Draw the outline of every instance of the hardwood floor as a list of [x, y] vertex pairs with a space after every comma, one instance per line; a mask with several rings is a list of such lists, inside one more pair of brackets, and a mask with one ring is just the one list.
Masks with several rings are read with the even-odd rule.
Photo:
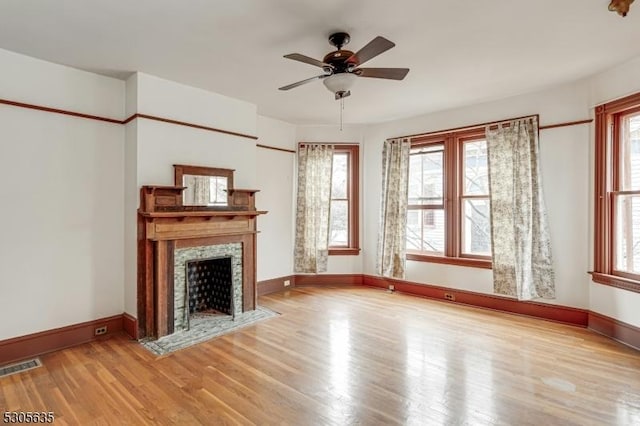
[[511, 425], [587, 425], [640, 424], [640, 353], [587, 330], [545, 321], [460, 306], [367, 288], [302, 288], [261, 297], [260, 304], [280, 312], [280, 316], [255, 324], [235, 333], [159, 358], [123, 335], [42, 356], [43, 367], [0, 379], [0, 411], [55, 411], [56, 424], [217, 424], [281, 424], [304, 425], [324, 424]]

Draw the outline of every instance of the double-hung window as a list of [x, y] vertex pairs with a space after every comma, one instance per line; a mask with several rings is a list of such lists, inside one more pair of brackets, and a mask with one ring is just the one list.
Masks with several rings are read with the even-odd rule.
[[407, 224], [407, 259], [412, 260], [491, 268], [491, 244], [487, 145], [483, 127], [469, 130], [455, 131], [416, 138], [412, 141], [410, 155]]
[[640, 292], [640, 94], [631, 96], [596, 107], [595, 212], [594, 281]]
[[329, 255], [359, 255], [358, 231], [358, 205], [359, 147], [355, 144], [340, 144], [335, 146], [333, 158], [331, 199], [329, 243]]

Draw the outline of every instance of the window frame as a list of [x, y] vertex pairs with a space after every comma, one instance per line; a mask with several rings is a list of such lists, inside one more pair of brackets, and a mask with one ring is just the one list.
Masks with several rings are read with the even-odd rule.
[[347, 168], [347, 193], [348, 215], [348, 244], [345, 246], [329, 246], [328, 254], [331, 256], [340, 255], [359, 255], [361, 250], [359, 244], [359, 144], [345, 143], [343, 144], [334, 144], [334, 154], [339, 153], [345, 153], [348, 155]]
[[620, 177], [621, 159], [620, 133], [622, 120], [626, 116], [640, 112], [640, 93], [639, 93], [595, 107], [595, 165], [594, 188], [594, 260], [592, 278], [594, 282], [640, 293], [640, 274], [634, 274], [616, 269], [615, 255], [616, 239], [616, 196], [632, 193], [637, 195], [640, 191], [626, 191], [621, 189]]
[[[473, 198], [473, 196], [463, 196], [464, 190], [464, 167], [463, 143], [486, 138], [485, 128], [475, 126], [470, 128], [442, 132], [411, 138], [411, 148], [432, 144], [443, 143], [444, 147], [444, 169], [443, 174], [444, 192], [445, 240], [445, 250], [442, 255], [426, 253], [407, 249], [406, 260], [448, 264], [471, 267], [491, 269], [492, 265], [491, 255], [479, 255], [462, 252], [463, 203], [465, 199]], [[419, 209], [432, 209], [432, 206], [423, 206]], [[407, 209], [415, 210], [417, 206], [412, 206]]]

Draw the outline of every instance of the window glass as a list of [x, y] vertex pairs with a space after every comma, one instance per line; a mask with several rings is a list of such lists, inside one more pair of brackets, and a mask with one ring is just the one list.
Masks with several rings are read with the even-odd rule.
[[419, 210], [409, 210], [407, 218], [407, 250], [410, 250], [442, 254], [444, 252], [445, 236], [445, 228], [444, 211], [440, 209], [434, 210], [427, 210], [421, 209]]
[[463, 205], [463, 214], [462, 251], [467, 254], [486, 255], [491, 255], [491, 235], [490, 218], [489, 199], [465, 199]]
[[348, 180], [347, 176], [348, 168], [348, 153], [335, 153], [333, 157], [332, 182], [332, 193], [331, 195], [332, 199], [346, 199], [347, 197]]
[[640, 190], [640, 113], [632, 115], [622, 118], [621, 145], [621, 152], [622, 156], [621, 167], [621, 190]]
[[330, 230], [329, 245], [337, 247], [346, 247], [348, 244], [348, 200], [331, 200], [330, 223]]
[[488, 172], [487, 149], [486, 140], [478, 140], [463, 143], [464, 151], [463, 155], [464, 167], [464, 195], [489, 195]]
[[434, 144], [423, 147], [412, 149], [410, 157], [409, 174], [409, 205], [443, 205], [443, 144]]

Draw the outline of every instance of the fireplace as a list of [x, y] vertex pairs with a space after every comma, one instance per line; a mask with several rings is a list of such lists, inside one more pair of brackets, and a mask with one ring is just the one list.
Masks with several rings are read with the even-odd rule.
[[187, 283], [186, 287], [189, 310], [189, 316], [200, 313], [203, 314], [219, 314], [234, 315], [234, 311], [232, 301], [232, 290], [231, 257], [221, 257], [187, 262]]
[[[189, 315], [196, 315], [209, 311], [219, 311], [228, 316], [256, 309], [257, 292], [256, 283], [256, 217], [267, 212], [255, 210], [254, 197], [256, 190], [228, 188], [229, 200], [227, 207], [182, 206], [182, 192], [185, 187], [177, 186], [143, 186], [140, 191], [140, 205], [138, 216], [138, 338], [157, 338], [189, 328]], [[201, 283], [190, 290], [188, 268], [195, 268], [192, 274], [209, 273], [231, 277], [226, 282], [226, 291], [222, 285], [215, 284], [217, 290], [212, 288], [210, 283]], [[227, 263], [226, 267], [216, 266], [204, 267], [202, 262], [215, 259], [224, 259], [213, 263]], [[214, 303], [207, 302], [207, 294], [210, 299], [225, 299]], [[196, 295], [205, 292], [204, 299]]]
[[189, 319], [194, 315], [235, 315], [243, 312], [243, 280], [242, 243], [231, 243], [206, 246], [199, 246], [178, 249], [174, 251], [174, 293], [173, 332], [189, 329]]

